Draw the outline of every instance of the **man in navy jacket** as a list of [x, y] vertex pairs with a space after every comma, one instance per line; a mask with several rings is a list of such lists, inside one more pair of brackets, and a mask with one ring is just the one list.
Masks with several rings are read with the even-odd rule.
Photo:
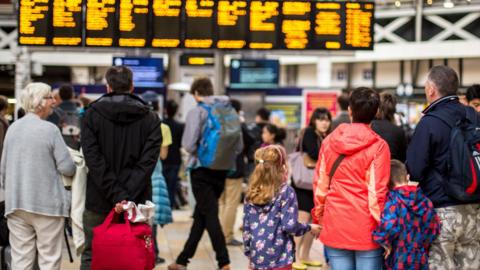
[[445, 122], [428, 114], [438, 110], [445, 110], [453, 120], [465, 117], [465, 107], [459, 101], [457, 94], [459, 81], [456, 72], [447, 66], [437, 66], [430, 69], [425, 87], [426, 100], [431, 104], [423, 111], [424, 115], [417, 126], [407, 152], [407, 166], [411, 180], [418, 181], [421, 188], [433, 203], [442, 223], [442, 231], [431, 247], [429, 264], [431, 269], [480, 269], [480, 234], [477, 230], [480, 226], [480, 202], [463, 202], [448, 196], [444, 189], [444, 183], [448, 176], [448, 160], [450, 133], [451, 129]]

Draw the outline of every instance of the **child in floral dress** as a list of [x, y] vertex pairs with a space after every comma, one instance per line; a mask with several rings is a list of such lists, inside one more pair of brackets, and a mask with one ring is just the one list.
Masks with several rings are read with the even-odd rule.
[[286, 162], [286, 154], [284, 148], [278, 145], [270, 145], [256, 151], [255, 158], [257, 165], [250, 179], [250, 183], [244, 206], [243, 235], [245, 255], [250, 259], [250, 270], [290, 270], [294, 261], [294, 236], [300, 236], [308, 232], [318, 235], [321, 228], [317, 225], [306, 225], [298, 222], [298, 209], [296, 196], [294, 190], [286, 182], [288, 172]]

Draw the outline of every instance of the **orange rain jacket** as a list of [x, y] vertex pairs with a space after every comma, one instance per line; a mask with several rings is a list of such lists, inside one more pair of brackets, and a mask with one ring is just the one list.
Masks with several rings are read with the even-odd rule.
[[[380, 216], [385, 204], [390, 172], [390, 152], [387, 143], [371, 129], [369, 125], [358, 123], [341, 125], [323, 141], [318, 160], [313, 183], [315, 208], [312, 210], [313, 222], [324, 226], [320, 235], [320, 240], [327, 246], [335, 248], [353, 250], [371, 250], [379, 247], [372, 239], [372, 233], [380, 220]], [[329, 171], [340, 154], [345, 154], [345, 158], [339, 166], [332, 179], [329, 179]]]

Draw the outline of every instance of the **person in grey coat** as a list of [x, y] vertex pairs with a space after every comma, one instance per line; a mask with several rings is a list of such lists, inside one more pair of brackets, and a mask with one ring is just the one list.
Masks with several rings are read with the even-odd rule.
[[36, 255], [38, 254], [38, 265], [41, 270], [55, 270], [61, 268], [62, 242], [62, 234], [64, 227], [64, 219], [69, 216], [70, 200], [70, 193], [65, 189], [61, 176], [73, 176], [76, 168], [58, 128], [53, 124], [44, 120], [51, 114], [55, 101], [49, 85], [42, 83], [30, 83], [24, 90], [21, 97], [21, 103], [27, 114], [21, 119], [13, 123], [9, 128], [5, 138], [0, 171], [0, 179], [2, 187], [5, 191], [5, 213], [10, 233], [9, 238], [12, 256], [12, 269], [33, 269]]

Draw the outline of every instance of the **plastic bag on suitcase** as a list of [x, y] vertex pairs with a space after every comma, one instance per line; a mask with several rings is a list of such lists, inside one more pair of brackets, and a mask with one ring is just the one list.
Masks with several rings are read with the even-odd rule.
[[113, 220], [116, 214], [113, 209], [105, 220], [103, 224], [93, 229], [92, 258], [91, 270], [150, 270], [154, 268], [155, 263], [155, 259], [151, 227], [145, 223], [131, 223], [128, 219], [128, 215], [125, 211], [124, 215], [125, 223], [117, 223]]

